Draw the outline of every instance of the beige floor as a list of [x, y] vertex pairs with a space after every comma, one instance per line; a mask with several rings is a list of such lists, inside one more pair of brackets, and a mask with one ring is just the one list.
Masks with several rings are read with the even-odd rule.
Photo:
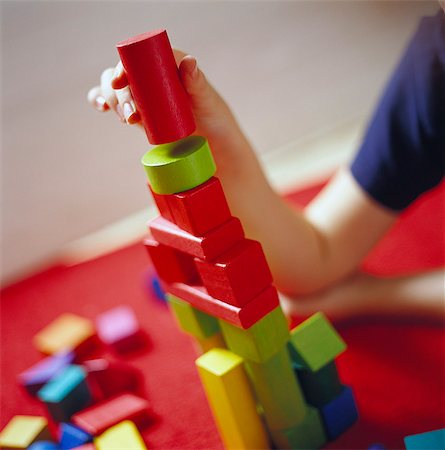
[[[265, 169], [278, 188], [304, 182], [309, 175], [325, 171], [348, 158], [356, 145], [357, 137], [398, 57], [420, 16], [438, 9], [437, 2], [356, 2], [352, 1], [238, 2], [167, 2], [20, 2], [1, 2], [2, 14], [2, 280], [8, 282], [59, 256], [77, 247], [85, 257], [136, 238], [148, 214], [139, 212], [151, 204], [144, 186], [144, 175], [138, 160], [147, 147], [143, 134], [119, 125], [115, 119], [91, 111], [85, 101], [85, 93], [96, 81], [102, 69], [116, 62], [115, 42], [130, 35], [160, 26], [168, 28], [173, 43], [194, 53], [208, 76], [228, 100], [265, 164]], [[77, 240], [105, 228], [110, 233], [98, 232], [90, 240]]]

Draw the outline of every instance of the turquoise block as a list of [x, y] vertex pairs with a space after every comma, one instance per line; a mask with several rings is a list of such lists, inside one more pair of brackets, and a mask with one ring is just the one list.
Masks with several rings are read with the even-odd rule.
[[441, 450], [445, 449], [445, 428], [427, 432], [419, 434], [411, 435], [404, 438], [406, 450]]

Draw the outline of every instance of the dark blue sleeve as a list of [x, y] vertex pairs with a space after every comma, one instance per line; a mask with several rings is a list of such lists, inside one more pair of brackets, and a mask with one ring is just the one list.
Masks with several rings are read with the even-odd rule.
[[436, 16], [424, 18], [407, 48], [385, 91], [372, 119], [360, 149], [351, 167], [352, 174], [362, 188], [380, 204], [393, 210], [402, 210], [415, 200], [419, 195], [437, 185], [444, 176], [445, 168], [445, 14], [441, 10]]

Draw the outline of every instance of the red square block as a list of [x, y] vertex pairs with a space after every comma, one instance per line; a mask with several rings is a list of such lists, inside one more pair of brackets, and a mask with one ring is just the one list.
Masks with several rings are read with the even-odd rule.
[[155, 193], [151, 188], [150, 184], [148, 182], [147, 184], [149, 189], [158, 208], [160, 215], [166, 219], [170, 221], [174, 222], [172, 212], [169, 205], [168, 204], [167, 198], [170, 196], [166, 195], [163, 195]]
[[180, 252], [174, 249], [161, 244], [153, 239], [144, 239], [144, 245], [148, 252], [159, 278], [165, 283], [182, 282], [186, 283], [199, 277], [195, 265], [191, 256]]
[[152, 235], [159, 243], [196, 257], [207, 260], [212, 260], [232, 247], [236, 243], [244, 238], [244, 231], [238, 218], [233, 217], [222, 225], [214, 229], [202, 236], [196, 236], [183, 230], [176, 225], [161, 217], [152, 220], [149, 226]]
[[246, 304], [272, 283], [272, 276], [260, 243], [256, 241], [245, 239], [211, 262], [195, 259], [196, 266], [202, 281], [209, 295], [233, 305], [241, 307]]
[[226, 321], [238, 327], [245, 329], [249, 328], [279, 305], [278, 295], [275, 287], [271, 285], [248, 303], [242, 307], [234, 306], [212, 297], [203, 286], [194, 286], [181, 283], [175, 283], [166, 286], [166, 290], [170, 293], [187, 302], [198, 309], [208, 314]]
[[149, 403], [144, 399], [131, 394], [121, 394], [119, 396], [106, 400], [75, 414], [71, 419], [74, 424], [93, 436], [97, 436], [107, 429], [124, 420], [132, 420], [139, 428], [145, 425], [149, 417]]

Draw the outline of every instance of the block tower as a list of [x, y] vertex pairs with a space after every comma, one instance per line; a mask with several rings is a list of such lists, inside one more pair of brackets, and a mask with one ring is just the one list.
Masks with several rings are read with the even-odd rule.
[[215, 176], [216, 167], [206, 138], [191, 135], [195, 129], [192, 112], [179, 78], [173, 54], [165, 30], [158, 30], [123, 41], [117, 45], [137, 108], [150, 143], [158, 145], [143, 156], [142, 161], [148, 177], [150, 189], [161, 215], [148, 225], [152, 236], [144, 242], [168, 296], [168, 301], [181, 329], [195, 338], [203, 353], [196, 362], [197, 367], [220, 433], [226, 448], [250, 449], [267, 448], [319, 448], [329, 439], [334, 439], [356, 420], [356, 412], [351, 390], [340, 383], [334, 360], [345, 348], [344, 343], [323, 315], [318, 313], [290, 332], [260, 243], [246, 238], [239, 219], [231, 215], [221, 184]]

